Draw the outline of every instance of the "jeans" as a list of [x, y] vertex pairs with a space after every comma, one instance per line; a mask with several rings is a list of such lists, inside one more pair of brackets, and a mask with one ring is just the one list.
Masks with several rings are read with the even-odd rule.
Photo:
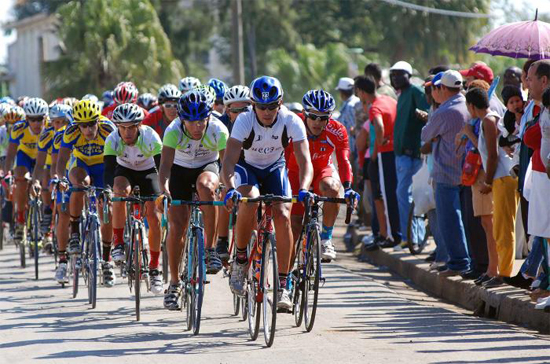
[[[422, 165], [421, 159], [401, 155], [403, 156], [396, 156], [395, 161], [397, 177], [397, 199], [399, 212], [400, 230], [403, 236], [403, 240], [406, 240], [408, 224], [408, 220], [412, 198], [412, 178], [420, 169]], [[412, 227], [412, 233], [414, 241], [418, 241], [418, 236], [424, 236], [423, 228], [419, 223]]]
[[438, 226], [441, 227], [440, 233], [449, 255], [448, 268], [457, 271], [465, 271], [470, 269], [470, 261], [465, 233], [461, 215], [460, 194], [460, 186], [441, 183], [435, 183], [435, 194], [436, 210], [438, 217]]
[[436, 209], [431, 209], [427, 214], [430, 229], [436, 245], [435, 255], [435, 262], [441, 262], [446, 263], [449, 259], [448, 253], [445, 245], [441, 236], [440, 230], [438, 224]]
[[532, 248], [523, 264], [520, 269], [520, 272], [525, 274], [531, 277], [536, 277], [539, 268], [543, 260], [544, 253], [543, 248], [543, 238], [539, 237], [534, 237]]
[[384, 184], [387, 218], [390, 224], [391, 232], [394, 242], [399, 243], [403, 240], [404, 233], [400, 228], [400, 216], [397, 199], [396, 192], [397, 179], [394, 152], [383, 152], [379, 154], [379, 158], [378, 163], [381, 163], [382, 173], [380, 176], [380, 182]]

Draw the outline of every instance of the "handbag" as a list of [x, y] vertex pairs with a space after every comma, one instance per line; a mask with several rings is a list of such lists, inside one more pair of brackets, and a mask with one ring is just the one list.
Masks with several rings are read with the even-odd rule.
[[471, 186], [475, 183], [480, 170], [482, 165], [481, 156], [477, 151], [471, 150], [467, 152], [464, 162], [462, 170], [461, 180], [461, 184], [465, 186]]

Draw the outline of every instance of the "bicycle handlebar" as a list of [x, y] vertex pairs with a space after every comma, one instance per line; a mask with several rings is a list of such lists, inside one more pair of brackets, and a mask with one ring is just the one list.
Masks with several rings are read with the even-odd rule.
[[170, 205], [179, 206], [187, 205], [200, 206], [204, 206], [202, 205], [211, 206], [225, 206], [224, 202], [222, 201], [201, 201], [181, 200], [172, 200]]

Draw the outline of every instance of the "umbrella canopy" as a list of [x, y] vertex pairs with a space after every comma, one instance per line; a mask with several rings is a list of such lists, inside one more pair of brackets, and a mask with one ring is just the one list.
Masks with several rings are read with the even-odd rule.
[[509, 57], [511, 58], [546, 59], [550, 59], [550, 24], [545, 22], [538, 21], [536, 17], [534, 21], [527, 21], [517, 22], [501, 26], [493, 30], [482, 38], [478, 43], [469, 49], [477, 53], [484, 53]]

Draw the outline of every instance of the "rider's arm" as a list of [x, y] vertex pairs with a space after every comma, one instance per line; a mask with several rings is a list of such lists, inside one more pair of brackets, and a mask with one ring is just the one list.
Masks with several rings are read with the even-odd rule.
[[114, 174], [117, 163], [116, 158], [116, 156], [112, 155], [105, 155], [104, 158], [104, 186], [111, 186], [111, 188], [114, 184]]
[[51, 161], [50, 176], [48, 176], [52, 179], [58, 178], [57, 170], [57, 166], [58, 152], [54, 153], [52, 151], [51, 157]]
[[10, 142], [8, 147], [6, 159], [4, 167], [4, 172], [6, 173], [10, 171], [12, 169], [15, 157], [17, 152], [18, 146], [18, 144]]
[[153, 157], [154, 159], [155, 166], [157, 170], [157, 172], [160, 168], [161, 160], [161, 154], [158, 154]]
[[299, 167], [299, 171], [300, 189], [304, 189], [308, 190], [311, 184], [313, 176], [313, 169], [309, 149], [309, 145], [307, 139], [304, 140], [293, 142], [296, 160]]
[[65, 147], [61, 147], [59, 150], [56, 169], [56, 172], [58, 176], [64, 176], [65, 174], [66, 165], [70, 157], [70, 154], [71, 150]]
[[[235, 170], [235, 166], [239, 159], [241, 153], [242, 145], [243, 143], [232, 137], [228, 139], [227, 144], [224, 155], [222, 165], [222, 181], [228, 189], [235, 188], [234, 174]], [[309, 157], [309, 150], [308, 155]]]
[[33, 172], [32, 180], [35, 181], [41, 181], [43, 176], [44, 167], [47, 156], [47, 152], [42, 151], [38, 151], [36, 159], [36, 163]]
[[159, 178], [160, 186], [161, 190], [165, 193], [170, 194], [169, 187], [169, 181], [171, 170], [173, 163], [175, 155], [176, 150], [173, 148], [167, 146], [163, 146], [162, 151], [160, 164], [159, 171]]

